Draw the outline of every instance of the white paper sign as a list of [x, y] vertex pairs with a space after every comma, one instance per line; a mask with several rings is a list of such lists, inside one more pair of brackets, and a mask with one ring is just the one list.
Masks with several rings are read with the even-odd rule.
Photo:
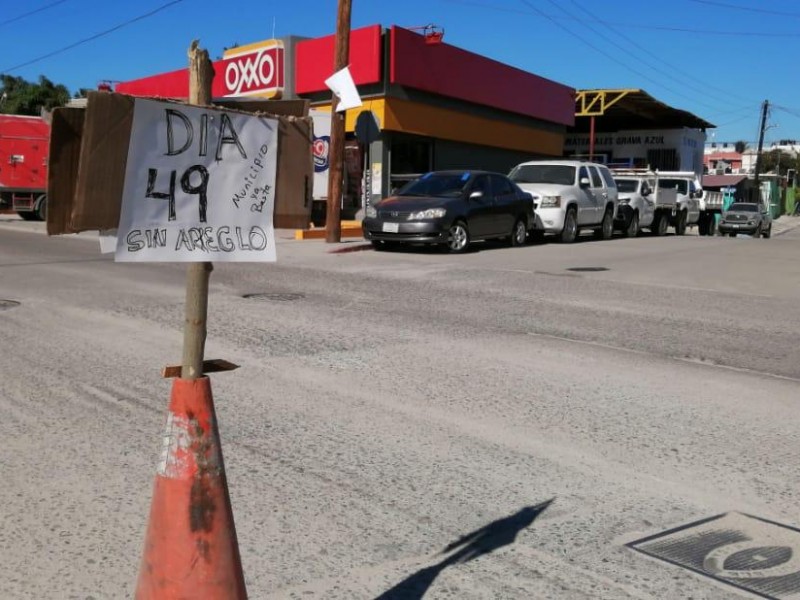
[[357, 107], [362, 106], [362, 101], [353, 80], [348, 67], [345, 67], [325, 80], [326, 86], [340, 99], [335, 111], [340, 112]]
[[124, 186], [115, 261], [166, 262], [260, 262], [276, 260], [273, 219], [278, 139], [278, 122], [274, 119], [203, 107], [190, 106], [136, 98]]

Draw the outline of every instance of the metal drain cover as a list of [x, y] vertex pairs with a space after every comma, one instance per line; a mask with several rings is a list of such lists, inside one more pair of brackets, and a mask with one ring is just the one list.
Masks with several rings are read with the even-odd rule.
[[631, 548], [645, 554], [766, 598], [776, 600], [787, 600], [800, 598], [800, 530], [756, 517], [739, 513], [727, 513], [692, 523], [627, 544]]
[[16, 301], [0, 299], [0, 311], [10, 309], [16, 307], [20, 305], [20, 303]]
[[589, 266], [585, 267], [576, 267], [568, 268], [565, 270], [576, 272], [593, 272], [608, 271], [609, 269], [605, 267], [598, 267]]
[[305, 294], [299, 293], [277, 292], [275, 293], [255, 293], [245, 294], [241, 297], [248, 299], [263, 301], [288, 302], [299, 300], [305, 298]]

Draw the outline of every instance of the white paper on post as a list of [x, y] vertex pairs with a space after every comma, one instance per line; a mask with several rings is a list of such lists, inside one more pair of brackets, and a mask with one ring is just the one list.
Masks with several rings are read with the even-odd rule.
[[362, 106], [362, 101], [348, 67], [345, 67], [325, 80], [326, 86], [340, 99], [335, 112], [340, 112], [357, 107]]
[[123, 262], [265, 262], [276, 260], [273, 219], [278, 141], [278, 122], [274, 119], [216, 109], [136, 98], [123, 193], [115, 260]]

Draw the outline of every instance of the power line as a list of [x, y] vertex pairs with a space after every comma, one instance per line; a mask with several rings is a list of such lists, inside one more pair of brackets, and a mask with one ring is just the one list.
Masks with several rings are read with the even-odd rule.
[[518, 14], [534, 15], [553, 20], [563, 20], [582, 23], [589, 22], [602, 25], [641, 30], [651, 30], [675, 33], [684, 33], [721, 36], [726, 37], [738, 37], [795, 38], [800, 37], [800, 33], [757, 32], [749, 31], [715, 30], [696, 29], [653, 25], [642, 23], [626, 23], [612, 22], [600, 19], [592, 19], [591, 21], [577, 17], [562, 17], [555, 15], [551, 15], [540, 12], [538, 14], [529, 10], [518, 9], [469, 0], [442, 0], [450, 3], [489, 9], [497, 11]]
[[2, 21], [0, 21], [0, 27], [10, 24], [23, 19], [27, 17], [44, 11], [55, 6], [63, 3], [69, 0], [58, 0], [49, 4], [22, 14], [16, 17]]
[[0, 73], [9, 73], [29, 65], [34, 64], [43, 60], [62, 53], [66, 51], [114, 32], [134, 23], [152, 16], [175, 4], [182, 2], [184, 0], [173, 0], [149, 12], [121, 23], [109, 29], [83, 39], [64, 47], [4, 70], [0, 70]]
[[[706, 106], [711, 106], [697, 101], [697, 99], [686, 95], [665, 85], [661, 82], [629, 65], [619, 60], [614, 56], [588, 41], [585, 36], [579, 35], [568, 28], [553, 20], [552, 18], [533, 6], [528, 0], [519, 0], [524, 4], [543, 16], [549, 19], [555, 25], [594, 50], [610, 60], [635, 74], [641, 78], [651, 82], [675, 95], [697, 102]], [[551, 0], [547, 0], [569, 15], [570, 13]], [[586, 26], [596, 33], [598, 33], [590, 27]], [[602, 34], [598, 34], [604, 37]]]
[[776, 11], [771, 10], [746, 7], [740, 5], [730, 4], [725, 2], [721, 2], [713, 0], [689, 0], [696, 3], [711, 5], [721, 7], [765, 14], [769, 14], [781, 16], [786, 16], [800, 18], [800, 13], [796, 13]]
[[[640, 55], [632, 54], [632, 58], [634, 58], [670, 79], [686, 87], [707, 95], [711, 89], [724, 94], [724, 101], [728, 100], [731, 94], [725, 90], [711, 86], [707, 82], [692, 76], [684, 69], [680, 69], [668, 63], [618, 29], [611, 26], [611, 30], [638, 50], [656, 59], [658, 65], [662, 65], [680, 73], [679, 77], [671, 74], [655, 64], [646, 62]], [[601, 31], [586, 25], [593, 31], [621, 50], [626, 51], [623, 47], [617, 44], [615, 40], [607, 36]], [[570, 1], [579, 10], [584, 12], [594, 19], [594, 14], [574, 0]], [[709, 108], [716, 108], [710, 104], [703, 104]], [[559, 6], [565, 13], [571, 16], [563, 7]], [[691, 84], [690, 80], [697, 82], [701, 85]], [[745, 101], [750, 101], [750, 99], [738, 97]], [[719, 94], [709, 94], [714, 95], [720, 98]]]

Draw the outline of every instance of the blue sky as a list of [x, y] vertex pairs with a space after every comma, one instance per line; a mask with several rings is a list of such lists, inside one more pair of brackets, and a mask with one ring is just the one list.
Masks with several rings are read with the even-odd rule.
[[[446, 42], [576, 88], [639, 88], [671, 106], [688, 111], [718, 126], [708, 134], [717, 141], [757, 141], [761, 104], [768, 99], [771, 107], [765, 139], [767, 144], [783, 139], [800, 139], [800, 75], [794, 69], [796, 50], [800, 44], [800, 2], [793, 0], [499, 0], [353, 0], [352, 28], [370, 25], [415, 27], [431, 23], [444, 27]], [[225, 47], [293, 34], [312, 38], [335, 32], [337, 0], [259, 0], [255, 2], [195, 0], [141, 0], [134, 2], [99, 0], [0, 0], [0, 72], [35, 81], [41, 74], [75, 91], [81, 87], [93, 88], [102, 80], [124, 81], [186, 66], [186, 50], [194, 38], [216, 59]]]

